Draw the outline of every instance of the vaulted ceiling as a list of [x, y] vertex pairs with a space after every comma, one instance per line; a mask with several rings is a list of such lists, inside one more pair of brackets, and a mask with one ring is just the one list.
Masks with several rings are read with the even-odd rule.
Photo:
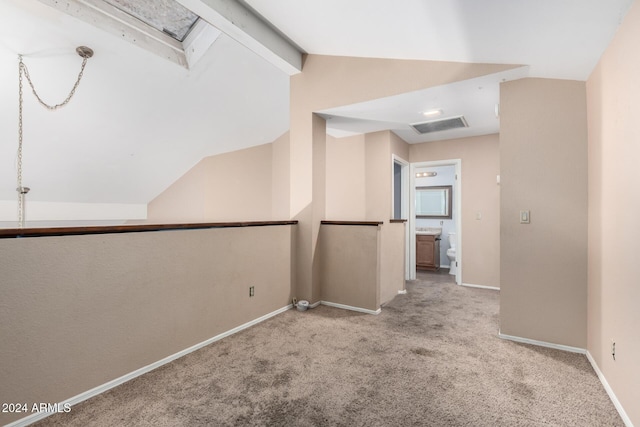
[[[39, 106], [25, 83], [24, 106], [24, 185], [32, 188], [28, 200], [57, 202], [146, 204], [204, 157], [270, 142], [289, 129], [289, 75], [295, 71], [268, 41], [261, 40], [265, 28], [242, 34], [242, 29], [222, 27], [219, 35], [198, 61], [185, 68], [100, 27], [48, 5], [46, 0], [0, 0], [0, 201], [15, 201], [18, 100], [18, 54], [22, 54], [41, 97], [53, 104], [65, 99], [75, 80], [82, 60], [75, 53], [76, 46], [89, 45], [96, 54], [89, 60], [80, 87], [67, 107], [51, 113]], [[407, 0], [392, 2], [385, 0], [243, 0], [177, 0], [216, 27], [218, 23], [214, 8], [230, 3], [245, 7], [253, 20], [281, 35], [301, 52], [314, 54], [519, 64], [524, 67], [505, 74], [322, 112], [329, 119], [330, 132], [341, 135], [389, 128], [409, 142], [428, 141], [408, 130], [408, 124], [425, 119], [419, 115], [424, 109], [438, 107], [446, 114], [474, 117], [475, 126], [464, 134], [441, 134], [438, 139], [495, 132], [500, 128], [495, 113], [499, 81], [528, 76], [586, 80], [634, 0]], [[470, 92], [478, 102], [468, 102]], [[76, 0], [91, 3], [101, 0]]]

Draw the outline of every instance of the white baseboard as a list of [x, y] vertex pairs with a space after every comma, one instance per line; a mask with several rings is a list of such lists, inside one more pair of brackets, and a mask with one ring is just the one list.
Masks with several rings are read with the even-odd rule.
[[[73, 406], [107, 391], [130, 380], [135, 378], [179, 358], [199, 349], [219, 340], [253, 326], [292, 308], [292, 304], [289, 305], [215, 336], [209, 339], [148, 365], [101, 385], [70, 398], [58, 404], [58, 408], [67, 405]], [[53, 414], [46, 412], [38, 412], [4, 426], [7, 427], [24, 427]]]
[[633, 427], [633, 424], [619, 401], [617, 397], [608, 383], [604, 375], [601, 371], [595, 360], [592, 356], [588, 350], [586, 353], [587, 358], [591, 364], [598, 377], [619, 414], [627, 427]]
[[586, 354], [586, 349], [575, 347], [552, 343], [541, 341], [525, 338], [514, 336], [506, 335], [499, 332], [498, 333], [499, 338], [516, 342], [528, 344], [545, 347], [566, 351], [576, 353], [582, 354]]
[[400, 291], [399, 289], [398, 294], [404, 295], [402, 294], [407, 294], [407, 290], [405, 289], [401, 290]]
[[611, 400], [622, 419], [626, 427], [634, 427], [632, 422], [615, 394], [592, 356], [588, 350], [580, 348], [545, 342], [541, 341], [518, 337], [503, 334], [499, 332], [498, 335], [500, 338], [517, 342], [535, 345], [567, 351], [581, 354], [585, 354], [597, 375], [604, 388]]
[[321, 304], [324, 305], [337, 308], [348, 310], [370, 314], [377, 315], [381, 313], [381, 309], [373, 310], [356, 307], [346, 305], [342, 304], [334, 303], [326, 301], [321, 301]]
[[314, 303], [309, 305], [309, 308], [314, 308], [318, 307], [321, 303], [321, 301], [318, 301]]
[[488, 286], [482, 285], [470, 284], [466, 283], [462, 283], [461, 285], [466, 287], [477, 288], [493, 290], [495, 290], [499, 291], [501, 289], [498, 287]]

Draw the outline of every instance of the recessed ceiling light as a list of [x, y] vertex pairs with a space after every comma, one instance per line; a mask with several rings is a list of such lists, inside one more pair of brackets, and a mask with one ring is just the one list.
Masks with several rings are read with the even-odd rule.
[[436, 109], [434, 110], [429, 110], [422, 113], [425, 117], [436, 117], [441, 115], [442, 114], [442, 110], [440, 109]]

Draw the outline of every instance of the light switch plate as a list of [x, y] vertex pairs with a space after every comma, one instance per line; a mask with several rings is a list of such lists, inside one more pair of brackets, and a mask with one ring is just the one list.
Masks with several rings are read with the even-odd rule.
[[530, 211], [528, 210], [524, 210], [520, 211], [520, 223], [523, 224], [529, 224], [530, 222]]

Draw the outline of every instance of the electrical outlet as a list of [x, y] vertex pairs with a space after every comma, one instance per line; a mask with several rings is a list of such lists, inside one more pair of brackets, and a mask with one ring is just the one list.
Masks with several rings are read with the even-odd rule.
[[611, 343], [611, 354], [614, 361], [615, 361], [616, 353], [616, 344], [614, 340], [612, 340]]
[[249, 291], [249, 296], [252, 297], [254, 296], [254, 286], [250, 286]]

